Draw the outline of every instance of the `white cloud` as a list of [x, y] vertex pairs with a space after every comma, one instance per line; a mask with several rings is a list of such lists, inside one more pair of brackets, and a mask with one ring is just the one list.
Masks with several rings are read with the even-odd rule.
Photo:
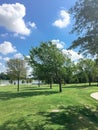
[[5, 55], [11, 53], [13, 53], [17, 51], [15, 47], [13, 46], [11, 42], [5, 41], [4, 42], [0, 44], [0, 53]]
[[57, 40], [55, 39], [51, 41], [53, 42], [52, 43], [56, 45], [58, 47], [56, 48], [63, 49], [65, 44], [64, 42], [63, 42], [58, 39]]
[[27, 39], [23, 36], [21, 36], [20, 39], [24, 40]]
[[58, 47], [56, 48], [62, 49], [62, 51], [63, 53], [68, 55], [71, 59], [71, 60], [76, 62], [77, 61], [82, 58], [84, 57], [80, 54], [77, 54], [79, 53], [72, 50], [68, 50], [64, 49], [64, 45], [66, 44], [58, 39], [57, 40], [55, 39], [51, 41], [53, 42], [52, 43], [56, 45]]
[[36, 28], [36, 24], [33, 22], [28, 22], [28, 25], [32, 28]]
[[0, 36], [3, 37], [9, 36], [8, 35], [8, 33], [4, 33], [6, 34], [1, 34]]
[[0, 74], [2, 72], [6, 72], [6, 68], [4, 64], [2, 63], [0, 63]]
[[68, 26], [70, 22], [70, 17], [69, 13], [64, 10], [61, 10], [60, 13], [60, 18], [55, 21], [54, 20], [53, 26], [55, 26], [59, 28], [64, 28]]
[[2, 63], [0, 63], [0, 66], [2, 66]]
[[9, 61], [11, 59], [8, 57], [3, 58], [4, 61]]
[[27, 76], [29, 79], [32, 75], [32, 69], [28, 64], [27, 67], [28, 68], [27, 71]]
[[26, 58], [30, 58], [29, 54], [28, 56], [27, 54]]
[[15, 4], [2, 4], [0, 7], [0, 26], [2, 26], [6, 28], [8, 30], [12, 32], [13, 32], [23, 35], [29, 35], [30, 33], [30, 29], [28, 29], [23, 18], [26, 14], [25, 7], [23, 4], [17, 3]]
[[80, 54], [79, 54], [76, 52], [72, 50], [69, 50], [63, 49], [63, 53], [67, 54], [71, 59], [72, 61], [76, 61], [82, 58], [84, 57]]
[[23, 55], [20, 53], [18, 53], [14, 55], [14, 58], [23, 58]]

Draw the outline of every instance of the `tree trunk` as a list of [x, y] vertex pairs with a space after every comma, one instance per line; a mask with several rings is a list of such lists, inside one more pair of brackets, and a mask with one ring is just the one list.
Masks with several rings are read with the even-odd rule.
[[60, 80], [59, 83], [59, 92], [62, 92], [62, 85]]
[[40, 87], [40, 79], [38, 82], [38, 87]]
[[17, 90], [19, 93], [19, 76], [18, 79], [17, 86]]
[[89, 81], [89, 86], [91, 86], [91, 81]]
[[52, 83], [50, 81], [50, 89], [52, 89]]
[[98, 86], [98, 77], [96, 77], [96, 82], [97, 84], [96, 85]]
[[91, 76], [89, 76], [89, 86], [91, 86], [91, 82], [92, 80]]

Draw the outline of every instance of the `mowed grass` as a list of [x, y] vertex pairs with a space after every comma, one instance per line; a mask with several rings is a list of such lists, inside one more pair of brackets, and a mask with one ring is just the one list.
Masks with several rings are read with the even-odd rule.
[[0, 130], [98, 130], [98, 101], [90, 97], [90, 94], [98, 91], [98, 87], [96, 86], [92, 86], [90, 87], [86, 84], [74, 84], [72, 85], [63, 85], [63, 92], [59, 94], [58, 89], [59, 91], [58, 85], [53, 85], [53, 89], [50, 89], [48, 85], [43, 85], [40, 87], [32, 85], [21, 85], [20, 88], [20, 92], [17, 92], [17, 86], [14, 85], [10, 86], [0, 86]]

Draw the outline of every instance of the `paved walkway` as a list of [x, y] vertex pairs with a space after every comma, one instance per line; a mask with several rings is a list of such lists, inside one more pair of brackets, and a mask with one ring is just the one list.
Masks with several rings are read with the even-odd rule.
[[96, 93], [92, 93], [90, 96], [95, 99], [98, 100], [98, 92], [94, 92]]

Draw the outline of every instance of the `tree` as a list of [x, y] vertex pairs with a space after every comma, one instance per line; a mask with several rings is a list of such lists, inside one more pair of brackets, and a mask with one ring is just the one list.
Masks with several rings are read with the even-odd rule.
[[95, 62], [93, 60], [89, 59], [82, 59], [78, 62], [77, 67], [78, 65], [78, 74], [81, 82], [84, 82], [82, 81], [87, 82], [88, 80], [89, 83], [89, 87], [91, 84], [91, 83], [94, 79], [96, 73], [95, 70]]
[[35, 77], [40, 80], [44, 80], [47, 81], [47, 79], [50, 83], [51, 88], [52, 86], [52, 81], [56, 80], [59, 84], [59, 89], [60, 93], [62, 90], [61, 83], [62, 83], [62, 79], [64, 79], [65, 74], [65, 70], [64, 65], [66, 61], [67, 57], [67, 56], [64, 55], [61, 50], [60, 50], [56, 47], [57, 46], [51, 43], [53, 42], [45, 42], [41, 43], [39, 47], [33, 48], [30, 50], [30, 57], [29, 62], [31, 66], [33, 69], [33, 73], [34, 77]]
[[72, 14], [74, 19], [75, 19], [75, 22], [72, 29], [72, 33], [75, 32], [79, 35], [80, 35], [77, 39], [73, 41], [73, 44], [68, 48], [71, 49], [76, 47], [80, 47], [80, 52], [83, 52], [84, 54], [88, 54], [88, 53], [92, 55], [98, 55], [98, 0], [78, 0], [74, 6], [70, 9], [70, 13]]
[[13, 79], [17, 79], [18, 82], [17, 87], [17, 91], [19, 91], [19, 80], [23, 78], [26, 78], [26, 69], [27, 71], [26, 66], [26, 62], [24, 60], [20, 59], [10, 59], [7, 63], [7, 72], [9, 76]]
[[95, 69], [96, 75], [97, 87], [98, 85], [98, 56], [95, 60]]
[[74, 65], [75, 67], [74, 62], [73, 63], [69, 57], [66, 61], [66, 65], [65, 66], [66, 70], [65, 83], [72, 83], [73, 81], [73, 77]]
[[0, 79], [3, 80], [9, 80], [9, 76], [5, 73], [1, 72], [3, 73], [0, 73]]

